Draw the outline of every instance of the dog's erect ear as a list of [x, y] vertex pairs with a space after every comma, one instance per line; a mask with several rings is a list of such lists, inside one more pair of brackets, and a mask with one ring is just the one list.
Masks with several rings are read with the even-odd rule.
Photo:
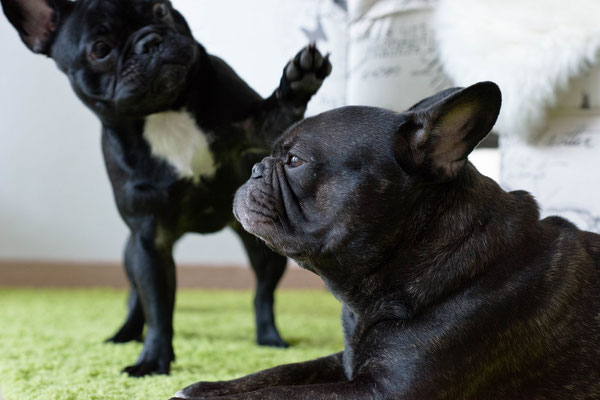
[[414, 108], [403, 114], [406, 118], [400, 127], [396, 137], [396, 156], [400, 164], [407, 169], [415, 171], [426, 169], [428, 173], [443, 177], [454, 177], [466, 163], [467, 157], [481, 140], [490, 132], [496, 121], [500, 110], [501, 102], [501, 91], [494, 82], [481, 82], [466, 88], [442, 92], [439, 100], [425, 107]]
[[47, 54], [54, 39], [60, 20], [61, 12], [66, 6], [69, 0], [1, 0], [2, 7], [6, 16], [19, 33], [23, 41], [29, 49], [36, 53]]

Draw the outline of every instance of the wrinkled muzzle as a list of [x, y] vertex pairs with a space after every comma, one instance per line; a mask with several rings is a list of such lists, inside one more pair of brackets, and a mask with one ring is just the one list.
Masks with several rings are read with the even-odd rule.
[[243, 186], [239, 188], [235, 195], [233, 211], [236, 218], [247, 231], [269, 242], [269, 238], [272, 237], [271, 231], [282, 222], [282, 206], [279, 186], [275, 171], [275, 164], [272, 158], [268, 157], [261, 162], [254, 165], [250, 178]]

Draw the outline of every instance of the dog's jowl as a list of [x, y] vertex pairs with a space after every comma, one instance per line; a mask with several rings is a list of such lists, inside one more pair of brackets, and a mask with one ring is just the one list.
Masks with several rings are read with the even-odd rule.
[[233, 213], [248, 231], [263, 239], [270, 247], [299, 261], [300, 265], [320, 275], [341, 303], [345, 350], [341, 353], [308, 362], [281, 366], [229, 382], [197, 383], [177, 393], [176, 398], [280, 399], [600, 399], [600, 235], [582, 231], [564, 219], [553, 217], [540, 220], [537, 204], [526, 191], [504, 192], [495, 182], [479, 173], [466, 157], [495, 124], [502, 100], [498, 86], [486, 81], [464, 89], [451, 89], [424, 100], [402, 114], [377, 108], [345, 107], [308, 118], [288, 130], [275, 146], [273, 154], [254, 167], [250, 180], [237, 191]]
[[175, 268], [172, 256], [173, 244], [187, 232], [210, 233], [232, 227], [241, 238], [257, 277], [255, 304], [258, 344], [286, 347], [276, 328], [273, 315], [273, 292], [285, 268], [286, 258], [269, 250], [241, 228], [232, 215], [231, 206], [235, 190], [244, 182], [251, 166], [268, 154], [275, 137], [303, 116], [307, 103], [331, 70], [331, 64], [312, 44], [301, 51], [285, 67], [279, 86], [270, 98], [262, 99], [222, 60], [209, 54], [193, 37], [182, 15], [167, 0], [76, 0], [1, 0], [3, 10], [29, 49], [52, 58], [68, 78], [77, 95], [101, 120], [103, 154], [119, 212], [131, 232], [125, 251], [125, 266], [131, 286], [128, 315], [123, 325], [110, 340], [117, 343], [140, 339], [146, 325], [143, 350], [135, 364], [124, 369], [131, 375], [140, 376], [155, 373], [168, 373], [174, 356], [172, 345], [172, 323], [175, 294]]

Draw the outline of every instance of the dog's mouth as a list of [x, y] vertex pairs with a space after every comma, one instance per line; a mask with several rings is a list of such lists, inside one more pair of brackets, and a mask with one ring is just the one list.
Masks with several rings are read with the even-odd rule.
[[272, 244], [272, 233], [276, 228], [276, 224], [275, 219], [267, 215], [261, 210], [245, 205], [236, 204], [234, 207], [234, 217], [241, 223], [245, 230], [262, 240], [268, 244]]
[[306, 252], [300, 245], [291, 239], [290, 233], [285, 230], [281, 224], [279, 224], [274, 220], [264, 215], [260, 210], [248, 209], [245, 213], [243, 220], [245, 221], [242, 225], [247, 231], [261, 240], [272, 250], [286, 256], [296, 260], [301, 260], [305, 258]]
[[252, 194], [247, 182], [236, 193], [234, 200], [233, 211], [234, 217], [241, 223], [245, 230], [266, 242], [270, 242], [270, 232], [275, 228], [276, 222], [276, 218], [270, 214], [267, 210], [265, 210], [256, 202], [256, 198]]
[[269, 207], [265, 207], [253, 196], [252, 192], [247, 183], [238, 190], [234, 199], [234, 203], [233, 212], [234, 216], [241, 224], [246, 231], [262, 240], [266, 245], [274, 251], [297, 260], [301, 260], [305, 258], [307, 253], [306, 249], [296, 240], [294, 240], [294, 232], [290, 231], [283, 222], [280, 216]]

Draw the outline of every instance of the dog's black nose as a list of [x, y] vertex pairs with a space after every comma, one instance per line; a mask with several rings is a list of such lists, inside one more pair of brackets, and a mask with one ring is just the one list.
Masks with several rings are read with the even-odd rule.
[[263, 163], [257, 163], [253, 166], [252, 171], [251, 178], [254, 179], [262, 178], [263, 177], [263, 173], [265, 169], [265, 167]]
[[163, 37], [157, 33], [153, 32], [147, 34], [142, 37], [135, 43], [134, 50], [135, 54], [142, 55], [150, 52], [156, 49], [163, 40]]

